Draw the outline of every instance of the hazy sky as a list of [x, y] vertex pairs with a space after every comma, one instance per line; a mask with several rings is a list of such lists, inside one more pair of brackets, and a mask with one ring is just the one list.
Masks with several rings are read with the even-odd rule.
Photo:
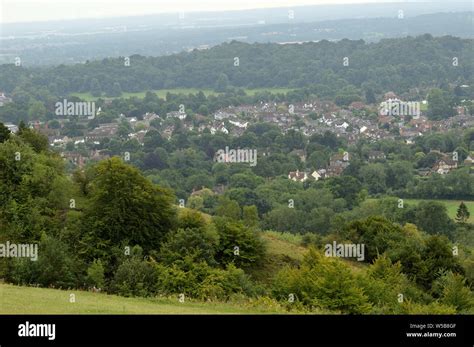
[[46, 0], [0, 0], [0, 22], [17, 22], [74, 19], [81, 18], [89, 18], [123, 16], [150, 14], [168, 12], [205, 11], [210, 10], [228, 10], [273, 7], [288, 7], [312, 4], [366, 3], [383, 2], [403, 2], [403, 0], [393, 0], [389, 1], [383, 0], [170, 0]]

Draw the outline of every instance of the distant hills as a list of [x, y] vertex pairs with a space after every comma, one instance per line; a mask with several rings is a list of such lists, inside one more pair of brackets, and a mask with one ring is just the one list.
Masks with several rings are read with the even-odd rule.
[[294, 44], [258, 43], [251, 44], [234, 41], [205, 50], [199, 50], [161, 57], [146, 57], [135, 55], [130, 57], [130, 66], [126, 65], [125, 58], [110, 58], [69, 66], [65, 65], [49, 68], [28, 68], [5, 65], [0, 65], [0, 90], [10, 93], [17, 87], [45, 89], [57, 96], [75, 92], [110, 93], [116, 90], [128, 92], [174, 88], [213, 88], [240, 87], [244, 88], [277, 87], [297, 88], [319, 86], [318, 94], [328, 94], [352, 87], [377, 90], [407, 91], [412, 88], [422, 88], [452, 84], [472, 84], [474, 67], [473, 54], [473, 40], [449, 36], [437, 37], [426, 34], [422, 36], [393, 39], [385, 39], [375, 43], [366, 43], [361, 40], [343, 40], [332, 42], [325, 40], [315, 43]]
[[12, 63], [16, 57], [21, 57], [23, 66], [71, 64], [110, 57], [127, 56], [135, 54], [150, 56], [168, 55], [198, 48], [208, 48], [223, 43], [235, 40], [248, 43], [287, 42], [300, 42], [326, 40], [334, 41], [346, 38], [356, 40], [361, 39], [368, 42], [377, 42], [382, 39], [421, 35], [427, 33], [436, 36], [450, 35], [463, 38], [472, 38], [474, 34], [472, 27], [473, 19], [473, 12], [434, 13], [413, 15], [422, 11], [396, 10], [402, 5], [391, 5], [383, 10], [376, 11], [371, 7], [363, 7], [369, 10], [364, 18], [359, 18], [360, 8], [352, 14], [346, 12], [323, 16], [315, 12], [313, 18], [301, 10], [295, 10], [295, 19], [288, 19], [288, 9], [279, 9], [278, 16], [267, 18], [267, 12], [243, 12], [239, 22], [235, 14], [225, 12], [221, 17], [196, 17], [198, 14], [189, 14], [181, 20], [175, 15], [167, 15], [83, 21], [36, 23], [19, 25], [13, 24], [3, 26], [0, 48], [0, 64]]

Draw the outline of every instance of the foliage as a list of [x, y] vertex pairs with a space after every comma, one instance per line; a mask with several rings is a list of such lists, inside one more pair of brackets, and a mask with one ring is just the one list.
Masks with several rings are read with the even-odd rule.
[[357, 285], [356, 280], [347, 266], [343, 264], [340, 260], [334, 259], [326, 258], [314, 249], [310, 249], [304, 260], [302, 266], [298, 269], [294, 269], [288, 268], [284, 269], [276, 276], [273, 291], [274, 295], [283, 300], [288, 300], [290, 294], [294, 294], [296, 300], [301, 301], [304, 305], [312, 307], [325, 308], [342, 312], [359, 314], [369, 312], [371, 308], [367, 298], [363, 293], [362, 289]]
[[216, 255], [216, 259], [221, 265], [234, 264], [238, 267], [246, 267], [258, 265], [265, 252], [264, 244], [257, 232], [245, 226], [241, 223], [224, 218], [215, 217], [214, 221], [219, 237], [219, 244]]
[[145, 252], [158, 248], [164, 237], [172, 229], [175, 213], [172, 204], [172, 195], [168, 190], [155, 186], [150, 182], [136, 169], [124, 163], [118, 157], [100, 162], [95, 169], [95, 176], [91, 182], [90, 204], [84, 214], [84, 232], [96, 239], [107, 242], [111, 245], [120, 245], [124, 243], [141, 245]]

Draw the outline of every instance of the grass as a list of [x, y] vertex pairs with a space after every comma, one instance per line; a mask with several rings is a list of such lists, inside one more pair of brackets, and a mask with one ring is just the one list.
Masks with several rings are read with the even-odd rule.
[[[175, 89], [151, 90], [155, 93], [160, 97], [164, 99], [167, 93], [178, 94], [183, 95], [196, 94], [201, 90], [206, 96], [215, 95], [219, 94], [213, 90], [209, 89], [185, 88], [179, 88]], [[290, 88], [258, 88], [254, 89], [245, 89], [245, 91], [248, 95], [252, 96], [260, 92], [281, 93], [286, 93], [295, 90]], [[80, 98], [86, 101], [94, 101], [98, 99], [98, 97], [94, 97], [89, 93], [72, 93], [71, 96], [75, 96]], [[143, 92], [129, 93], [123, 92], [121, 98], [126, 98], [135, 97], [141, 99], [145, 97], [147, 91], [141, 91]], [[108, 99], [114, 99], [117, 97], [102, 97]]]
[[307, 248], [300, 246], [300, 236], [287, 233], [283, 233], [271, 231], [266, 231], [261, 234], [261, 236], [266, 245], [266, 255], [261, 264], [259, 264], [258, 268], [250, 269], [248, 271], [252, 278], [259, 282], [269, 284], [278, 271], [288, 265], [293, 266], [297, 266], [303, 259], [304, 254], [307, 252]]
[[[449, 217], [453, 219], [456, 217], [457, 210], [462, 200], [436, 200], [414, 199], [405, 199], [404, 201], [408, 203], [409, 204], [417, 204], [422, 201], [435, 201], [443, 203], [446, 206]], [[474, 223], [474, 201], [464, 201], [464, 202], [468, 209], [470, 213], [470, 217], [468, 221], [470, 223]]]
[[272, 258], [278, 256], [284, 256], [290, 259], [298, 261], [302, 260], [304, 255], [307, 251], [306, 247], [301, 246], [301, 236], [288, 233], [282, 233], [271, 231], [266, 231], [262, 233], [262, 238], [266, 244], [267, 248], [267, 255]]
[[[208, 302], [187, 300], [183, 303], [179, 303], [178, 298], [128, 298], [112, 295], [75, 290], [67, 291], [63, 290], [18, 286], [0, 283], [0, 314], [263, 314], [288, 313], [284, 309], [272, 303], [267, 303], [263, 301], [238, 303]], [[71, 293], [75, 294], [75, 303], [69, 303]]]
[[276, 239], [278, 240], [287, 242], [297, 246], [300, 246], [302, 243], [302, 236], [299, 234], [294, 234], [287, 232], [282, 232], [272, 231], [268, 230], [263, 232], [263, 237], [267, 239], [267, 241], [273, 241]]

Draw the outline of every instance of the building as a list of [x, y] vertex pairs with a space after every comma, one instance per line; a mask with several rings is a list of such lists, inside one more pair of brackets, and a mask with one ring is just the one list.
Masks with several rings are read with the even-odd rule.
[[18, 126], [11, 123], [5, 123], [4, 125], [9, 131], [13, 133], [17, 133], [19, 129]]
[[100, 140], [106, 138], [110, 138], [114, 136], [117, 133], [118, 129], [118, 124], [116, 123], [106, 123], [108, 124], [103, 124], [89, 132], [86, 136], [86, 140]]
[[444, 158], [437, 160], [437, 161], [434, 166], [433, 165], [432, 171], [442, 175], [446, 174], [453, 170], [457, 168], [457, 162], [449, 158], [445, 157]]
[[289, 179], [294, 181], [297, 182], [305, 182], [308, 178], [308, 176], [306, 172], [300, 172], [299, 170], [288, 173], [288, 177]]
[[331, 156], [329, 165], [326, 171], [326, 176], [329, 177], [336, 177], [341, 175], [346, 168], [350, 165], [349, 160], [349, 153], [345, 152], [343, 153], [338, 153], [332, 156]]
[[471, 166], [472, 166], [474, 162], [474, 158], [470, 155], [468, 155], [466, 159], [464, 161], [464, 165]]

